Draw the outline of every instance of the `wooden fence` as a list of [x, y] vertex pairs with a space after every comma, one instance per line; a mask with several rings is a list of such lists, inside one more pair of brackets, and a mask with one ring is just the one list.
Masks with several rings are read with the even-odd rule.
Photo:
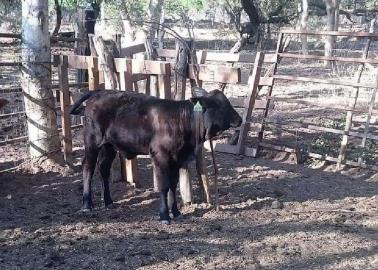
[[[90, 56], [68, 55], [56, 55], [53, 62], [58, 66], [59, 73], [60, 93], [60, 104], [62, 119], [63, 147], [64, 156], [67, 162], [72, 162], [72, 146], [71, 123], [71, 118], [68, 112], [71, 105], [75, 98], [69, 90], [70, 86], [68, 82], [68, 69], [87, 69], [89, 75], [88, 84], [89, 90], [101, 89], [104, 88], [101, 66], [98, 62], [98, 58]], [[174, 65], [173, 61], [162, 61], [140, 60], [129, 58], [114, 58], [116, 74], [120, 82], [118, 90], [128, 90], [139, 91], [136, 82], [142, 80], [146, 80], [146, 86], [145, 93], [150, 94], [150, 76], [156, 76], [158, 80], [158, 95], [162, 98], [172, 98], [171, 91], [171, 76], [174, 71]], [[240, 84], [248, 84], [249, 71], [243, 70], [240, 68], [204, 64], [206, 60], [219, 61], [219, 57], [214, 53], [198, 52], [198, 56], [201, 60], [199, 66], [199, 77], [200, 81]], [[135, 186], [139, 186], [136, 160], [126, 160], [122, 167], [124, 178]], [[138, 45], [122, 49], [122, 54], [130, 57], [134, 54], [139, 53], [144, 51], [144, 46]], [[176, 50], [158, 50], [158, 58], [176, 58]], [[189, 65], [187, 79], [194, 79], [195, 77], [193, 65]], [[230, 60], [236, 59], [234, 54], [219, 54]], [[262, 103], [258, 101], [257, 107], [265, 108], [265, 102]], [[234, 99], [236, 106], [242, 106], [240, 100]], [[247, 58], [253, 61], [254, 56], [248, 53]], [[242, 77], [242, 73], [247, 76]]]
[[[372, 40], [378, 40], [378, 35], [364, 32], [308, 31], [285, 30], [280, 33], [278, 40], [275, 57], [268, 57], [275, 60], [271, 67], [271, 72], [268, 78], [266, 77], [261, 77], [261, 66], [265, 62], [263, 53], [258, 54], [256, 58], [254, 70], [254, 79], [253, 84], [258, 87], [251, 87], [245, 105], [245, 109], [243, 117], [243, 123], [240, 129], [240, 135], [237, 145], [221, 144], [215, 145], [218, 151], [236, 154], [243, 154], [249, 156], [256, 157], [261, 149], [265, 148], [297, 154], [297, 159], [302, 160], [301, 156], [305, 155], [313, 158], [335, 162], [339, 164], [343, 164], [378, 170], [378, 166], [366, 164], [361, 156], [355, 161], [346, 159], [346, 153], [349, 139], [353, 137], [362, 138], [361, 149], [365, 148], [367, 139], [378, 141], [378, 136], [373, 134], [369, 131], [370, 121], [373, 114], [378, 112], [374, 108], [378, 86], [378, 73], [376, 76], [376, 83], [370, 84], [360, 82], [361, 73], [365, 65], [378, 65], [378, 59], [368, 59], [369, 46]], [[326, 154], [321, 154], [310, 152], [304, 153], [305, 149], [294, 148], [284, 145], [274, 145], [270, 143], [264, 142], [264, 134], [265, 128], [268, 123], [273, 125], [267, 119], [270, 108], [269, 105], [271, 101], [284, 101], [290, 103], [298, 103], [336, 110], [346, 112], [345, 127], [343, 130], [318, 126], [310, 123], [294, 122], [281, 123], [281, 126], [285, 125], [294, 128], [298, 127], [325, 133], [329, 133], [342, 135], [338, 157], [333, 157]], [[315, 55], [306, 55], [287, 53], [283, 52], [283, 40], [285, 35], [291, 35], [295, 34], [323, 36], [342, 36], [363, 38], [367, 39], [361, 58], [343, 57], [334, 56], [330, 57]], [[349, 101], [349, 105], [345, 107], [338, 107], [315, 104], [307, 101], [291, 99], [277, 98], [272, 96], [276, 80], [306, 82], [328, 84], [341, 86], [354, 87]], [[306, 60], [325, 60], [337, 62], [344, 62], [360, 64], [356, 81], [349, 81], [329, 79], [321, 79], [317, 78], [277, 74], [277, 70], [281, 59], [288, 58]], [[259, 86], [268, 85], [267, 95], [265, 97], [265, 107], [261, 123], [257, 123], [255, 120], [251, 119], [252, 111], [256, 109], [255, 105]], [[373, 89], [368, 107], [364, 110], [360, 110], [356, 109], [356, 103], [360, 88], [366, 88]], [[351, 131], [354, 112], [363, 112], [367, 114], [367, 118], [365, 124], [364, 132], [359, 132]], [[258, 135], [257, 142], [253, 147], [249, 147], [246, 142], [252, 124]]]

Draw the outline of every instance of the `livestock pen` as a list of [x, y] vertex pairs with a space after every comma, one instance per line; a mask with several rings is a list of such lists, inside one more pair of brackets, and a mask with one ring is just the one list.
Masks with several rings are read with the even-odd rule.
[[[155, 214], [158, 199], [153, 189], [152, 169], [148, 157], [124, 162], [120, 169], [131, 184], [115, 180], [111, 186], [114, 196], [116, 209], [104, 209], [97, 203], [94, 212], [85, 214], [78, 212], [81, 198], [81, 173], [67, 168], [53, 168], [49, 171], [38, 170], [38, 162], [28, 165], [22, 164], [10, 171], [1, 174], [1, 205], [0, 264], [7, 268], [13, 267], [38, 268], [44, 267], [101, 269], [106, 266], [115, 269], [173, 269], [304, 269], [310, 266], [316, 269], [332, 268], [339, 269], [374, 268], [378, 260], [376, 253], [377, 178], [375, 158], [368, 150], [375, 151], [376, 129], [376, 68], [375, 51], [362, 57], [364, 49], [359, 47], [353, 52], [360, 55], [325, 58], [317, 54], [309, 55], [294, 54], [289, 44], [283, 45], [284, 36], [302, 34], [303, 32], [285, 31], [280, 34], [276, 52], [244, 53], [234, 54], [200, 49], [195, 55], [198, 64], [189, 63], [185, 80], [186, 96], [190, 97], [190, 80], [198, 79], [205, 89], [218, 88], [221, 82], [231, 102], [243, 116], [243, 123], [239, 130], [233, 130], [221, 137], [216, 144], [220, 186], [220, 212], [199, 200], [200, 189], [193, 184], [194, 203], [181, 206], [186, 218], [182, 221], [165, 227], [158, 224]], [[80, 161], [83, 144], [79, 135], [73, 136], [81, 126], [81, 121], [68, 115], [70, 104], [85, 91], [100, 88], [105, 84], [102, 64], [97, 57], [68, 54], [57, 54], [51, 60], [57, 71], [56, 105], [61, 124], [62, 151], [67, 162], [75, 167]], [[177, 51], [173, 49], [156, 49], [157, 60], [140, 60], [133, 56], [145, 52], [144, 44], [122, 49], [123, 56], [114, 58], [115, 73], [119, 83], [118, 90], [131, 90], [151, 94], [154, 76], [160, 98], [170, 98], [174, 96]], [[360, 71], [337, 64], [327, 75], [315, 61], [324, 61], [365, 63], [365, 76], [355, 81], [348, 81], [350, 74]], [[88, 81], [77, 85], [72, 76], [78, 68], [88, 70]], [[21, 147], [27, 143], [27, 137], [5, 142], [7, 149]], [[2, 150], [2, 162], [18, 158], [17, 152], [12, 153]], [[94, 196], [100, 198], [102, 189], [98, 180], [94, 182]], [[297, 85], [290, 81], [315, 82], [321, 86]], [[329, 34], [350, 36], [357, 35], [352, 33], [312, 33], [316, 36]], [[312, 169], [318, 163], [311, 158], [325, 159], [318, 168]], [[362, 36], [375, 40], [376, 35], [358, 33]], [[364, 146], [354, 138], [365, 140]], [[325, 112], [313, 108], [326, 107]], [[353, 156], [348, 155], [348, 150], [353, 149]]]

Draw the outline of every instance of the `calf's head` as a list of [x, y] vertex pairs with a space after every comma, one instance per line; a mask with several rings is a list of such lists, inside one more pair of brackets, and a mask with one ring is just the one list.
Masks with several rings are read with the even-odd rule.
[[196, 87], [195, 91], [197, 94], [197, 96], [191, 99], [193, 103], [199, 102], [203, 109], [204, 121], [204, 125], [206, 132], [206, 139], [210, 139], [231, 127], [237, 127], [241, 125], [242, 119], [232, 106], [226, 96], [222, 92], [218, 90], [214, 90], [208, 93], [204, 90]]

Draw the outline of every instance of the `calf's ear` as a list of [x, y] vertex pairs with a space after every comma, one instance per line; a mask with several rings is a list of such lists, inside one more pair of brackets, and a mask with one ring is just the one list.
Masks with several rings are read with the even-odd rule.
[[190, 100], [193, 104], [197, 104], [195, 103], [199, 102], [201, 106], [205, 109], [211, 107], [213, 103], [211, 99], [207, 97], [192, 97], [194, 98], [190, 98]]
[[192, 89], [192, 93], [194, 97], [204, 97], [208, 96], [209, 93], [204, 89], [196, 86], [195, 85]]

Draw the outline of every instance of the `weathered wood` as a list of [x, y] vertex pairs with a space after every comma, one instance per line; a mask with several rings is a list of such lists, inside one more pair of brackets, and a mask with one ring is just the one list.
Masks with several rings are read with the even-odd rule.
[[92, 56], [91, 60], [88, 65], [88, 86], [89, 90], [95, 90], [99, 89], [99, 79], [98, 62], [98, 58], [93, 58]]
[[61, 117], [63, 140], [63, 149], [64, 159], [68, 164], [72, 164], [72, 144], [71, 121], [71, 117], [69, 113], [71, 104], [70, 99], [69, 87], [68, 72], [68, 61], [67, 56], [61, 55], [60, 58], [60, 64], [58, 69], [58, 73], [60, 89], [60, 97]]
[[371, 84], [365, 84], [353, 82], [343, 81], [339, 80], [323, 79], [314, 78], [297, 76], [285, 75], [273, 75], [272, 77], [275, 79], [282, 80], [295, 81], [308, 82], [319, 83], [335, 85], [343, 86], [347, 86], [365, 88], [375, 88], [375, 85]]
[[308, 31], [296, 30], [288, 29], [284, 29], [280, 31], [283, 34], [304, 34], [308, 35], [329, 36], [339, 36], [358, 37], [365, 37], [378, 38], [378, 35], [373, 33], [365, 32], [354, 32], [334, 31]]
[[[295, 154], [297, 149], [287, 146], [283, 145], [275, 145], [270, 143], [260, 142], [260, 147], [277, 151], [285, 152]], [[233, 154], [237, 154], [236, 150], [236, 146], [229, 145], [223, 144], [218, 144], [218, 142], [215, 146], [216, 151], [226, 153]], [[332, 157], [311, 152], [305, 152], [308, 157], [314, 158], [325, 161], [338, 162], [338, 158]], [[343, 164], [359, 167], [370, 169], [378, 171], [378, 166], [365, 164], [360, 164], [356, 162], [348, 160], [343, 160]], [[244, 155], [252, 157], [256, 156], [257, 148], [246, 147]]]
[[[258, 142], [255, 150], [252, 149], [252, 154], [256, 155], [257, 156], [259, 148], [259, 144], [262, 142], [265, 128], [265, 120], [267, 117], [269, 112], [269, 108], [271, 100], [267, 99], [266, 107], [263, 114], [263, 118], [261, 123], [261, 127], [259, 131], [258, 132]], [[277, 55], [285, 50], [285, 46], [284, 37], [283, 33], [281, 32], [278, 37], [277, 45], [275, 53]], [[271, 69], [266, 73], [268, 74], [269, 72], [270, 77], [271, 77], [275, 78], [278, 66], [280, 60], [277, 56], [276, 62], [271, 65]], [[274, 83], [274, 79], [271, 84], [268, 88], [267, 95], [265, 95], [269, 97], [273, 95], [272, 94]], [[245, 152], [248, 150], [246, 149], [243, 151]]]
[[138, 171], [138, 167], [137, 158], [136, 158], [129, 160], [130, 159], [126, 159], [124, 160], [124, 164], [126, 171], [126, 176], [127, 182], [136, 187], [140, 187], [140, 183]]
[[[305, 101], [305, 100], [289, 98], [273, 97], [265, 97], [273, 101], [277, 101], [287, 103], [295, 104], [299, 104], [316, 107], [328, 109], [341, 112], [350, 111], [362, 113], [366, 113], [366, 110], [353, 108], [347, 107], [349, 106], [342, 107], [334, 105], [324, 105], [318, 102], [317, 103], [313, 102]], [[372, 113], [378, 113], [378, 110], [372, 110]]]
[[177, 54], [177, 53], [175, 49], [164, 49], [158, 48], [156, 49], [157, 55], [158, 57], [171, 58], [175, 58]]
[[[241, 79], [241, 73], [240, 68], [236, 68], [226, 67], [214, 65], [198, 65], [199, 69], [199, 80], [204, 81], [215, 82], [226, 83], [230, 83], [235, 84], [240, 83]], [[194, 66], [190, 63], [188, 73], [188, 77], [191, 79], [195, 79], [196, 77], [194, 69]]]
[[364, 135], [361, 143], [361, 147], [364, 148], [366, 145], [366, 140], [368, 137], [370, 122], [372, 115], [374, 110], [373, 110], [376, 99], [378, 87], [378, 74], [376, 74], [376, 80], [377, 86], [373, 90], [370, 101], [369, 106], [368, 112], [367, 119], [365, 123], [364, 131]]
[[[188, 59], [190, 53], [184, 39], [184, 41], [177, 40], [176, 43], [175, 58], [174, 69], [174, 100], [184, 100], [185, 98], [186, 85], [188, 64]], [[180, 193], [184, 204], [192, 203], [193, 199], [193, 195], [192, 188], [191, 179], [188, 168], [186, 167], [180, 169], [179, 176], [179, 183]]]
[[[348, 140], [348, 135], [343, 135], [341, 142], [338, 159], [339, 159], [338, 165], [339, 163], [339, 166], [344, 159], [345, 159], [346, 155]], [[351, 96], [349, 102], [349, 106], [347, 107], [354, 109], [356, 105], [359, 92], [359, 88], [357, 87], [352, 89]], [[353, 111], [347, 111], [347, 113], [345, 121], [345, 132], [349, 132], [352, 126], [353, 115]], [[364, 63], [360, 63], [358, 71], [357, 69], [356, 78], [356, 82], [359, 83], [361, 78], [362, 73], [365, 65]], [[366, 44], [363, 52], [362, 59], [366, 59], [368, 55], [369, 50], [371, 43], [371, 39], [369, 38]]]
[[105, 88], [108, 89], [117, 89], [118, 81], [117, 82], [116, 71], [114, 61], [114, 57], [113, 53], [106, 45], [102, 37], [98, 36], [93, 39], [94, 43], [97, 53], [99, 56], [99, 61], [101, 64], [102, 69], [104, 73], [105, 84]]
[[17, 39], [21, 39], [21, 34], [5, 33], [0, 33], [0, 38], [10, 38]]
[[144, 43], [139, 43], [141, 44], [138, 44], [130, 46], [123, 48], [121, 48], [120, 53], [120, 55], [121, 57], [132, 58], [133, 55], [137, 53], [141, 53], [146, 51], [146, 48]]
[[[265, 123], [271, 125], [275, 128], [285, 129], [283, 128], [288, 126], [287, 131], [291, 128], [303, 128], [305, 129], [319, 131], [324, 132], [341, 135], [346, 135], [351, 137], [364, 138], [365, 134], [364, 133], [356, 132], [348, 130], [340, 130], [338, 129], [319, 126], [317, 126], [313, 124], [304, 122], [292, 121], [283, 121], [277, 122], [265, 121]], [[378, 135], [366, 134], [366, 138], [374, 140], [378, 140]]]
[[165, 99], [171, 99], [171, 77], [168, 75], [158, 75], [158, 88], [160, 96], [160, 98]]
[[300, 59], [321, 60], [325, 60], [342, 62], [357, 63], [374, 64], [378, 64], [378, 60], [376, 59], [357, 58], [349, 57], [328, 56], [310, 55], [306, 55], [287, 53], [281, 53], [277, 54], [281, 57], [286, 58]]
[[74, 55], [67, 55], [68, 59], [68, 68], [73, 69], [88, 69], [89, 67], [93, 62], [93, 60], [94, 58], [90, 56]]
[[[225, 53], [210, 51], [206, 51], [206, 60], [208, 61], [221, 62], [227, 62], [234, 63], [238, 62], [243, 63], [253, 63], [255, 59], [255, 54], [247, 53]], [[200, 59], [199, 56], [198, 59]], [[198, 57], [198, 52], [197, 55]]]
[[132, 60], [132, 73], [135, 74], [139, 74], [137, 73], [144, 74], [165, 75], [169, 75], [170, 77], [171, 73], [170, 64], [166, 62], [162, 61], [141, 60], [137, 60], [136, 59]]
[[185, 98], [186, 84], [188, 64], [189, 51], [187, 47], [185, 45], [185, 41], [177, 40], [176, 43], [176, 59], [174, 67], [175, 70], [174, 75], [174, 81], [175, 85], [174, 90], [174, 99], [177, 100], [184, 100]]
[[8, 67], [15, 66], [22, 66], [22, 63], [20, 62], [0, 62], [0, 66], [10, 66]]
[[245, 109], [243, 113], [242, 120], [243, 120], [241, 125], [240, 130], [237, 146], [237, 153], [242, 154], [244, 150], [250, 124], [247, 120], [251, 117], [254, 107], [257, 96], [258, 90], [259, 81], [261, 73], [261, 67], [263, 63], [264, 53], [258, 52], [256, 56], [254, 65], [252, 73], [250, 77], [250, 81], [249, 90], [245, 105]]

